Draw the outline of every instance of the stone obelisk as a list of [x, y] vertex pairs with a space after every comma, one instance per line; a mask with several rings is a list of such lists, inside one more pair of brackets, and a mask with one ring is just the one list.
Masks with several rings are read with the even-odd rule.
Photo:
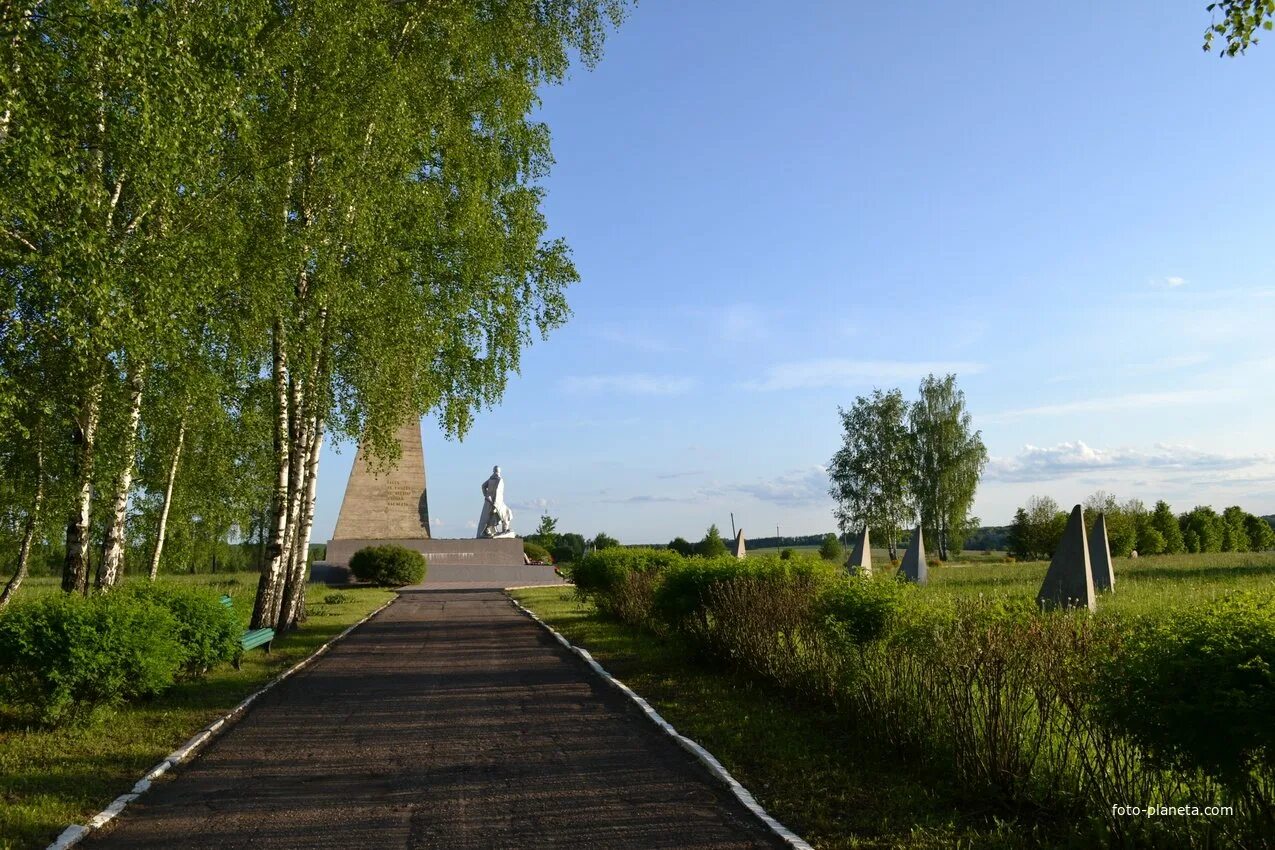
[[358, 448], [345, 491], [332, 540], [328, 543], [328, 560], [343, 562], [357, 549], [383, 541], [427, 540], [431, 538], [428, 513], [426, 481], [420, 423], [414, 418], [399, 428], [397, 434], [401, 455], [394, 467], [374, 473], [362, 445]]

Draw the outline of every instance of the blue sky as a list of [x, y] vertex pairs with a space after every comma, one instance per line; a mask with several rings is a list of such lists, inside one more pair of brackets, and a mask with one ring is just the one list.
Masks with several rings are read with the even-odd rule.
[[[429, 418], [423, 430], [435, 536], [470, 536], [481, 506], [480, 484], [498, 462], [519, 532], [530, 532], [546, 508], [565, 530], [606, 531], [629, 543], [700, 537], [709, 522], [729, 530], [731, 511], [749, 536], [814, 533], [834, 528], [824, 466], [840, 443], [837, 408], [876, 387], [901, 387], [909, 397], [925, 373], [955, 371], [992, 457], [974, 509], [987, 524], [1003, 524], [1031, 493], [1073, 504], [1098, 489], [1186, 508], [1201, 502], [1275, 513], [1275, 358], [1268, 341], [1275, 318], [1275, 260], [1269, 250], [1275, 199], [1275, 115], [1266, 96], [1275, 66], [1275, 35], [1236, 61], [1201, 52], [1205, 2], [1092, 4], [661, 3], [647, 0], [611, 38], [602, 65], [544, 93], [543, 116], [552, 128], [557, 165], [545, 184], [550, 226], [570, 242], [583, 282], [569, 294], [575, 316], [566, 327], [529, 350], [500, 407], [485, 413], [463, 443], [447, 442]], [[349, 445], [323, 457], [314, 539], [330, 536], [354, 453]]]

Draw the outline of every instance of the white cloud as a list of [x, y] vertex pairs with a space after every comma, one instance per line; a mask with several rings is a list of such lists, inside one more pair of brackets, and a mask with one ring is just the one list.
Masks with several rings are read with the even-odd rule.
[[550, 509], [554, 505], [551, 500], [544, 498], [537, 498], [519, 502], [508, 502], [510, 509], [528, 512], [542, 513]]
[[1168, 276], [1162, 279], [1161, 284], [1162, 285], [1168, 288], [1178, 288], [1186, 284], [1187, 282], [1182, 276]]
[[882, 360], [855, 360], [835, 358], [825, 358], [778, 364], [767, 369], [762, 379], [739, 384], [743, 388], [762, 391], [828, 388], [857, 388], [888, 382], [918, 380], [928, 374], [941, 375], [954, 372], [960, 375], [982, 372], [982, 363], [959, 361], [914, 362]]
[[750, 484], [736, 485], [730, 489], [750, 495], [759, 500], [787, 506], [811, 505], [828, 501], [830, 497], [828, 493], [829, 480], [826, 468], [822, 466], [815, 466], [804, 469], [787, 472], [775, 478]]
[[[1190, 354], [1170, 355], [1154, 361], [1132, 363], [1121, 366], [1104, 366], [1100, 371], [1102, 375], [1133, 377], [1180, 370], [1203, 364], [1210, 360], [1209, 355], [1201, 353]], [[1088, 372], [1074, 372], [1055, 376], [1048, 379], [1048, 383], [1058, 383], [1090, 379], [1094, 377], [1098, 370], [1092, 370]]]
[[584, 376], [568, 376], [563, 379], [561, 386], [565, 392], [576, 394], [590, 394], [613, 393], [632, 395], [674, 395], [683, 394], [691, 390], [695, 384], [694, 379], [688, 377], [655, 375], [643, 373]]
[[996, 480], [1018, 482], [1044, 481], [1089, 472], [1110, 472], [1126, 470], [1170, 470], [1217, 473], [1223, 471], [1244, 469], [1272, 462], [1273, 457], [1264, 455], [1227, 455], [1200, 451], [1186, 446], [1157, 444], [1147, 451], [1130, 448], [1096, 449], [1080, 441], [1060, 443], [1051, 447], [1026, 446], [1020, 454], [1007, 458], [991, 458], [985, 477]]
[[980, 423], [1003, 422], [1033, 416], [1055, 416], [1079, 413], [1110, 412], [1171, 406], [1184, 406], [1219, 403], [1232, 395], [1232, 391], [1218, 390], [1182, 390], [1169, 392], [1151, 393], [1138, 393], [1121, 396], [1086, 399], [1056, 404], [1008, 410], [976, 417]]

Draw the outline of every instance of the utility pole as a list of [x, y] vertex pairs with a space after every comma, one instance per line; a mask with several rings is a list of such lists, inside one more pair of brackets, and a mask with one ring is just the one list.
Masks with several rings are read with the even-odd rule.
[[779, 525], [777, 523], [776, 530], [776, 549], [777, 551], [781, 549], [781, 545]]
[[732, 526], [732, 538], [736, 537], [737, 535], [734, 518], [733, 516], [733, 512], [731, 512], [730, 515]]

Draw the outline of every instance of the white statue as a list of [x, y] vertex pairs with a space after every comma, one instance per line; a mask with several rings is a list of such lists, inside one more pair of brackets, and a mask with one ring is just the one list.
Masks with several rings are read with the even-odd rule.
[[499, 467], [495, 466], [491, 475], [482, 485], [484, 505], [478, 526], [476, 538], [507, 538], [515, 536], [512, 526], [512, 513], [504, 501], [504, 484]]

